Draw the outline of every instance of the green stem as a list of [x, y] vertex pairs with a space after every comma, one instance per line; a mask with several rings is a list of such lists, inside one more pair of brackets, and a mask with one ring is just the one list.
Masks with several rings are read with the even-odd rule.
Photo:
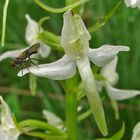
[[70, 5], [78, 1], [79, 0], [66, 0], [66, 6]]
[[36, 83], [37, 81], [37, 77], [35, 75], [31, 74], [30, 75], [29, 80], [29, 84], [32, 97], [33, 96], [37, 95], [36, 94], [36, 89], [37, 87]]
[[4, 46], [5, 44], [5, 39], [6, 25], [7, 11], [9, 3], [9, 0], [6, 0], [5, 3], [3, 10], [3, 14], [2, 27], [2, 31], [1, 42], [1, 46]]
[[81, 121], [85, 119], [92, 114], [92, 110], [90, 108], [89, 110], [85, 112], [78, 117], [78, 121]]
[[[68, 6], [78, 2], [80, 0], [66, 0], [65, 4], [66, 2], [66, 6]], [[80, 13], [80, 10], [83, 5], [80, 5], [78, 6], [73, 9], [72, 10], [76, 13]]]
[[97, 21], [95, 25], [94, 25], [89, 28], [88, 29], [89, 32], [91, 33], [96, 31], [100, 28], [104, 26], [108, 21], [110, 18], [111, 20], [111, 18], [115, 13], [121, 4], [122, 2], [122, 0], [120, 0], [111, 11], [112, 12], [110, 12], [105, 16], [101, 18]]
[[47, 130], [57, 135], [64, 135], [64, 133], [59, 129], [54, 126], [47, 124], [47, 122], [37, 121], [39, 120], [27, 119], [29, 120], [25, 120], [19, 123], [19, 126], [22, 128], [29, 126], [30, 127], [39, 128], [43, 130]]
[[43, 9], [50, 12], [55, 13], [61, 13], [66, 11], [70, 9], [72, 9], [82, 4], [87, 2], [88, 1], [90, 0], [81, 0], [74, 3], [65, 7], [61, 8], [53, 8], [46, 5], [39, 0], [34, 0], [35, 2], [36, 3]]
[[23, 131], [23, 134], [37, 138], [40, 138], [46, 140], [66, 140], [67, 138], [67, 136], [66, 135], [58, 136], [53, 135], [42, 132], [36, 132], [38, 131], [34, 132], [27, 132]]
[[66, 120], [67, 128], [68, 136], [68, 140], [76, 140], [78, 139], [77, 136], [78, 138], [77, 133], [77, 96], [76, 92], [72, 90], [68, 90], [66, 94]]

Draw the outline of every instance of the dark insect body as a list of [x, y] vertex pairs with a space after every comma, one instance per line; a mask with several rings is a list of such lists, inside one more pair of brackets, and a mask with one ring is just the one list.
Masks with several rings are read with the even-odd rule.
[[18, 65], [23, 65], [24, 64], [25, 66], [25, 63], [28, 59], [32, 64], [36, 65], [36, 64], [32, 62], [30, 57], [32, 54], [36, 54], [40, 46], [40, 43], [36, 43], [32, 45], [27, 49], [20, 54], [11, 65], [13, 67], [20, 66]]

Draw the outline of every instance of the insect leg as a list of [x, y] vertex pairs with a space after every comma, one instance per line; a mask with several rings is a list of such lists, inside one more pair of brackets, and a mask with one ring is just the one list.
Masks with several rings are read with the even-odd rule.
[[28, 52], [28, 56], [29, 60], [31, 63], [39, 68], [39, 66], [35, 63], [33, 62], [31, 57], [30, 56]]
[[31, 60], [32, 58], [30, 56], [29, 52], [27, 50], [27, 56], [29, 59], [29, 60], [31, 63], [39, 68], [40, 67]]
[[39, 66], [32, 61], [30, 60], [32, 59], [29, 59], [31, 63], [39, 68]]
[[31, 58], [31, 60], [35, 60], [39, 62], [45, 62], [47, 61], [43, 61], [35, 58]]
[[16, 64], [15, 69], [20, 70], [22, 69], [22, 76], [23, 74], [23, 70], [18, 64], [17, 66]]
[[31, 73], [28, 66], [27, 66], [25, 62], [21, 64], [23, 65], [23, 66], [28, 69], [29, 73]]

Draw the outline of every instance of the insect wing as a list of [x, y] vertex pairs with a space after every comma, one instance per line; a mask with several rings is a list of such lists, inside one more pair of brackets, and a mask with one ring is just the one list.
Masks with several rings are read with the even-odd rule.
[[36, 43], [32, 45], [31, 45], [27, 50], [30, 55], [37, 52], [37, 51], [40, 47], [40, 43]]

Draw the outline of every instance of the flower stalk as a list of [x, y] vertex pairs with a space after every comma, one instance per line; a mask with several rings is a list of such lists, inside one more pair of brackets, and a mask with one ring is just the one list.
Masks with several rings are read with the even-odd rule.
[[80, 5], [89, 1], [90, 0], [81, 0], [74, 3], [70, 5], [66, 6], [62, 8], [54, 8], [46, 5], [42, 2], [39, 0], [34, 0], [37, 5], [38, 3], [38, 7], [39, 6], [43, 9], [50, 12], [55, 13], [61, 13], [66, 11], [70, 9], [72, 9]]
[[66, 124], [67, 122], [67, 126], [68, 136], [69, 140], [77, 140], [77, 104], [76, 93], [72, 91], [68, 91], [66, 94], [66, 116], [67, 120]]
[[5, 3], [3, 10], [3, 14], [2, 27], [2, 31], [1, 42], [1, 46], [4, 46], [5, 44], [5, 40], [6, 26], [7, 13], [9, 2], [9, 0], [6, 0]]
[[74, 78], [71, 79], [66, 81], [67, 82], [66, 93], [66, 121], [68, 136], [69, 140], [78, 140], [77, 124], [77, 108], [78, 104], [76, 90], [75, 91], [76, 83], [75, 81], [77, 80]]
[[39, 128], [43, 130], [47, 130], [56, 135], [64, 135], [64, 134], [61, 130], [57, 128], [52, 125], [49, 125], [48, 123], [36, 120], [30, 119], [26, 120], [25, 120], [19, 123], [20, 128], [21, 128], [29, 126], [35, 128]]

